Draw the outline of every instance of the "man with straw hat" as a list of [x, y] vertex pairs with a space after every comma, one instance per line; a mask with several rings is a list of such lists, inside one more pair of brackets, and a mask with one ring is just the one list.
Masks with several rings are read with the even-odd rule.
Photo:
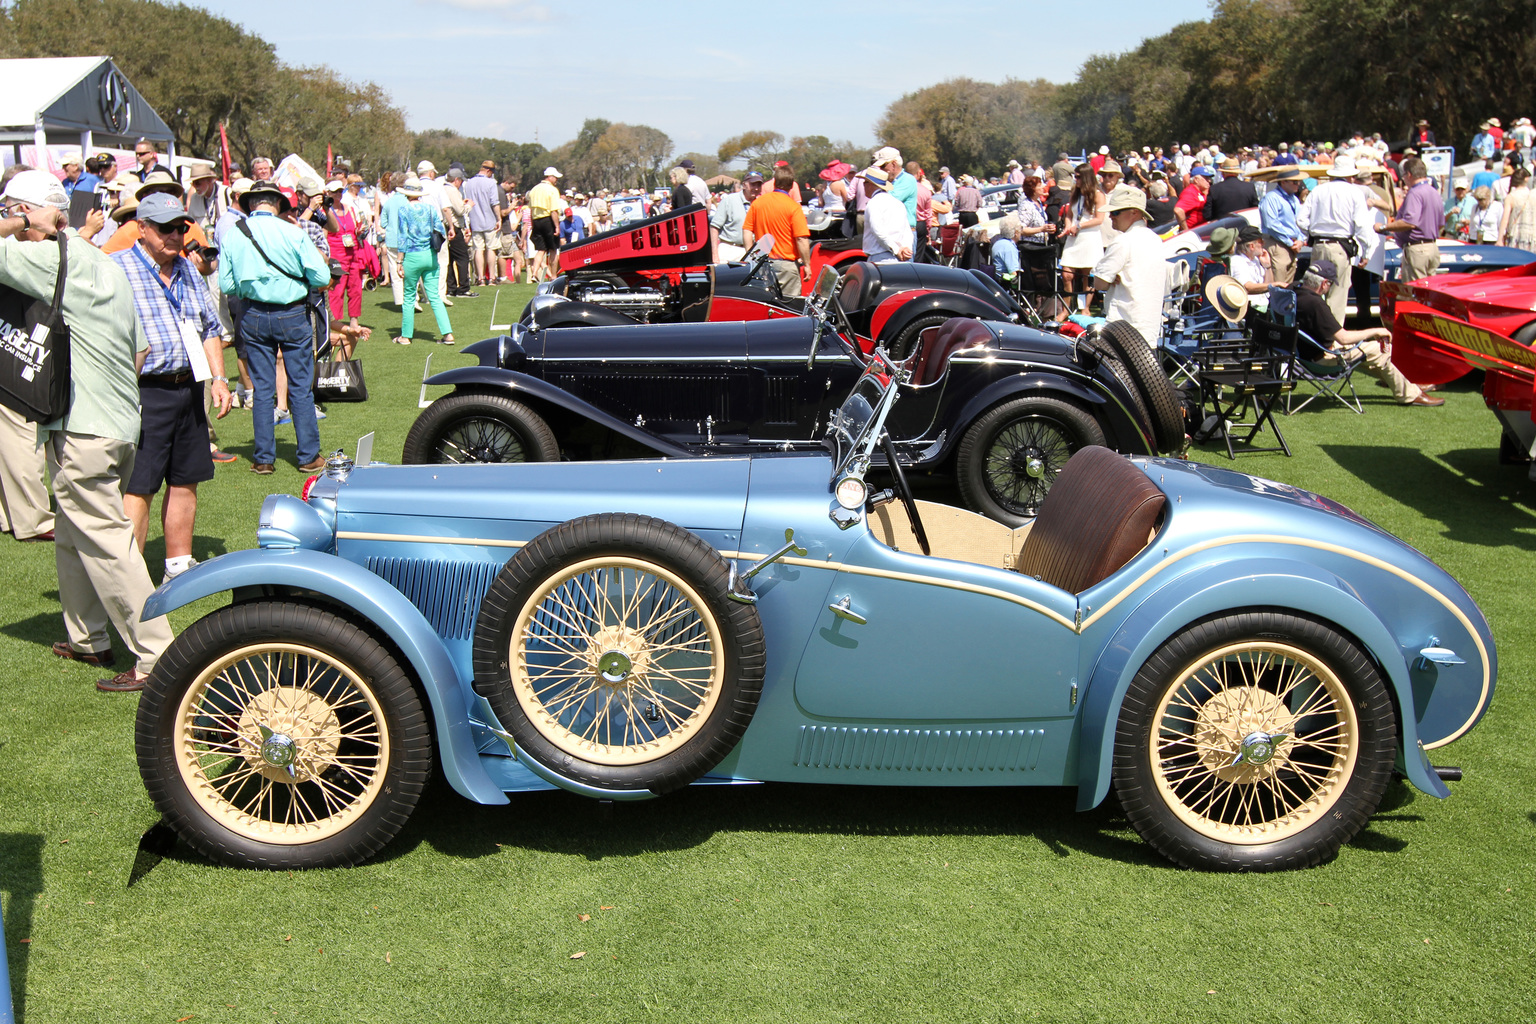
[[1328, 293], [1328, 304], [1334, 319], [1341, 324], [1344, 320], [1352, 266], [1358, 263], [1363, 265], [1372, 249], [1374, 238], [1374, 219], [1364, 192], [1353, 184], [1356, 168], [1354, 158], [1340, 155], [1328, 170], [1328, 179], [1314, 188], [1297, 215], [1298, 229], [1307, 234], [1312, 250], [1312, 264], [1327, 262], [1336, 269]]
[[1240, 165], [1236, 157], [1228, 157], [1218, 166], [1223, 178], [1212, 185], [1206, 199], [1204, 217], [1206, 221], [1212, 221], [1232, 215], [1242, 210], [1253, 209], [1259, 205], [1259, 200], [1254, 184], [1240, 178]]
[[891, 194], [891, 183], [885, 167], [873, 166], [862, 172], [863, 189], [868, 201], [866, 208], [863, 247], [871, 263], [905, 261], [911, 258], [911, 229], [907, 226], [905, 206]]
[[1148, 217], [1144, 192], [1132, 186], [1120, 185], [1110, 192], [1106, 211], [1117, 233], [1092, 272], [1096, 288], [1106, 295], [1105, 312], [1107, 318], [1127, 320], [1152, 347], [1156, 346], [1162, 334], [1164, 300], [1167, 292], [1167, 271], [1160, 238], [1146, 225]]
[[1296, 259], [1305, 237], [1296, 223], [1300, 208], [1299, 196], [1305, 176], [1299, 168], [1289, 166], [1278, 173], [1273, 186], [1266, 193], [1259, 205], [1261, 228], [1265, 248], [1269, 255], [1272, 276], [1275, 283], [1288, 286], [1294, 278]]

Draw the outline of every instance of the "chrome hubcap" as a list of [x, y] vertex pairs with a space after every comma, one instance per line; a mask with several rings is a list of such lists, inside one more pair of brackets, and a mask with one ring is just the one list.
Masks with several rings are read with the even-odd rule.
[[1278, 739], [1265, 732], [1256, 731], [1243, 738], [1238, 756], [1242, 761], [1255, 766], [1266, 764], [1274, 755]]
[[618, 684], [624, 682], [631, 672], [632, 664], [630, 657], [624, 652], [617, 650], [608, 650], [598, 660], [598, 671], [604, 681], [611, 684]]

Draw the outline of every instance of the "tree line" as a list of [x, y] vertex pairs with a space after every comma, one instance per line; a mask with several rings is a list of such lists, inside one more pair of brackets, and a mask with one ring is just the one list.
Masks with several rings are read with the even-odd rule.
[[1536, 113], [1536, 0], [1245, 0], [1214, 0], [1210, 20], [1184, 23], [1124, 53], [1092, 55], [1071, 83], [1011, 80], [998, 84], [955, 79], [909, 93], [892, 103], [874, 127], [878, 138], [926, 165], [948, 164], [955, 173], [998, 174], [1009, 159], [1027, 157], [1049, 162], [1059, 150], [1074, 152], [1107, 144], [1116, 149], [1211, 139], [1227, 146], [1308, 139], [1341, 140], [1355, 130], [1380, 132], [1389, 140], [1407, 140], [1417, 119], [1428, 119], [1440, 142], [1464, 151], [1478, 123], [1486, 117]]

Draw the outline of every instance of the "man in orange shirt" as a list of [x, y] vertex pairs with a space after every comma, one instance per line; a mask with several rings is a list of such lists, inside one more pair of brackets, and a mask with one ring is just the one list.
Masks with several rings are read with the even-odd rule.
[[808, 265], [810, 257], [809, 230], [803, 210], [790, 196], [790, 190], [796, 183], [792, 169], [782, 162], [775, 170], [773, 189], [756, 199], [748, 209], [743, 229], [744, 244], [749, 250], [758, 238], [771, 235], [775, 241], [770, 254], [782, 296], [787, 298], [802, 296], [801, 269]]

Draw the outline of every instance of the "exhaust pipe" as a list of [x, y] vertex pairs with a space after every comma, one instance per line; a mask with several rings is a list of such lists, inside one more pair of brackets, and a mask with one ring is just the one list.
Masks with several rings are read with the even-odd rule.
[[1432, 766], [1435, 773], [1441, 780], [1448, 783], [1462, 781], [1463, 775], [1463, 768], [1454, 766]]

